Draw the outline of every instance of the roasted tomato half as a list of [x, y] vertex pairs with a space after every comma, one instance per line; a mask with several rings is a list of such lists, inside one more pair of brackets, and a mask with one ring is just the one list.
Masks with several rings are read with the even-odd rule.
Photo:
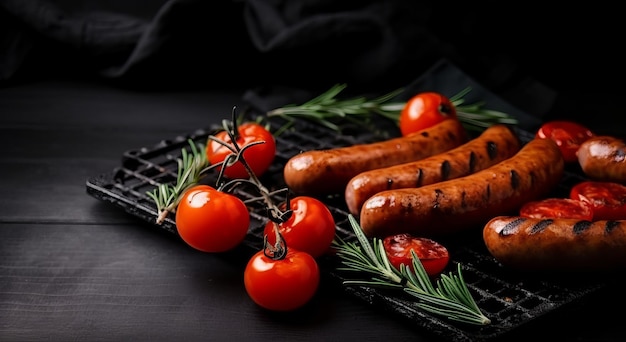
[[520, 216], [524, 217], [544, 219], [553, 218], [566, 218], [593, 221], [593, 211], [592, 207], [588, 202], [567, 198], [547, 198], [545, 199], [529, 202], [522, 206], [520, 210]]
[[586, 127], [578, 123], [564, 120], [557, 120], [544, 123], [537, 132], [535, 137], [542, 139], [552, 139], [559, 147], [565, 161], [569, 163], [578, 161], [576, 152], [582, 143], [594, 135], [592, 131]]
[[400, 265], [403, 264], [413, 269], [412, 262], [413, 262], [411, 250], [414, 250], [428, 275], [434, 277], [440, 274], [445, 268], [449, 261], [449, 253], [446, 247], [434, 240], [422, 237], [418, 237], [405, 233], [385, 237], [383, 241], [383, 245], [387, 256], [392, 265], [400, 270]]
[[592, 207], [594, 220], [622, 220], [626, 219], [626, 186], [619, 183], [598, 181], [584, 181], [574, 185], [570, 191], [570, 198], [589, 203]]

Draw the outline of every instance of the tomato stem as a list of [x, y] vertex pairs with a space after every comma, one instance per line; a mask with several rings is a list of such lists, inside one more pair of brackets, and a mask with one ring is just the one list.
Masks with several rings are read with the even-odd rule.
[[267, 236], [264, 236], [263, 250], [265, 255], [275, 260], [283, 259], [286, 255], [288, 250], [286, 242], [280, 233], [278, 225], [283, 222], [287, 221], [291, 216], [293, 212], [290, 208], [290, 198], [287, 187], [283, 190], [287, 192], [285, 201], [287, 210], [283, 211], [273, 202], [272, 194], [261, 182], [244, 157], [243, 153], [249, 148], [257, 144], [267, 143], [264, 141], [257, 141], [241, 146], [237, 143], [238, 137], [238, 127], [236, 119], [235, 109], [233, 107], [232, 122], [223, 121], [223, 126], [232, 142], [232, 146], [224, 141], [213, 136], [209, 136], [209, 138], [230, 149], [232, 153], [224, 161], [224, 166], [221, 170], [218, 180], [218, 185], [225, 168], [238, 162], [242, 164], [250, 178], [246, 180], [236, 180], [219, 185], [218, 189], [223, 191], [228, 187], [231, 192], [233, 187], [242, 184], [249, 184], [255, 187], [260, 194], [266, 206], [268, 214], [267, 218], [273, 222], [276, 243], [272, 245], [267, 242]]
[[[289, 219], [293, 213], [290, 202], [289, 189], [286, 188], [271, 192], [264, 186], [244, 157], [244, 152], [254, 145], [266, 143], [265, 141], [255, 141], [241, 146], [237, 143], [239, 136], [237, 118], [233, 107], [232, 121], [222, 120], [222, 126], [231, 141], [231, 144], [213, 135], [209, 135], [207, 142], [213, 141], [230, 150], [230, 154], [225, 157], [223, 161], [209, 165], [206, 154], [190, 139], [191, 153], [185, 149], [181, 150], [182, 157], [177, 160], [178, 164], [176, 184], [162, 184], [152, 191], [146, 192], [154, 201], [157, 207], [157, 223], [162, 223], [170, 213], [174, 213], [185, 190], [198, 183], [202, 175], [209, 170], [218, 167], [219, 171], [216, 181], [216, 190], [232, 193], [237, 186], [246, 185], [252, 186], [259, 192], [260, 196], [256, 198], [245, 200], [244, 204], [253, 201], [263, 201], [267, 209], [267, 217], [274, 223], [275, 241], [274, 245], [269, 244], [265, 235], [263, 249], [265, 255], [276, 260], [284, 259], [287, 254], [287, 244], [279, 230], [279, 225]], [[249, 175], [249, 179], [235, 179], [228, 181], [224, 181], [224, 170], [238, 162], [241, 163]], [[273, 196], [285, 191], [285, 201], [286, 207], [284, 211], [274, 203]]]
[[[224, 123], [224, 126], [228, 134], [234, 143], [239, 138], [240, 134], [239, 134], [237, 117], [236, 116], [236, 106], [234, 106], [232, 110], [232, 112], [230, 126], [231, 127], [227, 126], [227, 122]], [[235, 146], [238, 144], [234, 144]]]
[[278, 223], [274, 222], [273, 226], [276, 238], [276, 242], [272, 245], [268, 240], [267, 236], [265, 234], [263, 241], [263, 252], [265, 256], [274, 260], [281, 260], [285, 258], [287, 254], [288, 250], [286, 241], [283, 237], [278, 228]]

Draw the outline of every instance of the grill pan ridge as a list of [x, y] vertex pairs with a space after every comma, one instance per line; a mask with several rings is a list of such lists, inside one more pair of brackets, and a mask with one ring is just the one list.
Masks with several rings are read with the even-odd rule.
[[[448, 248], [451, 254], [449, 270], [456, 270], [457, 263], [461, 265], [463, 277], [478, 306], [493, 323], [485, 326], [475, 326], [452, 322], [432, 315], [418, 309], [414, 298], [399, 291], [393, 292], [359, 286], [340, 286], [343, 290], [366, 303], [389, 312], [413, 326], [445, 340], [456, 341], [487, 341], [502, 337], [538, 318], [579, 300], [607, 285], [603, 277], [587, 277], [593, 279], [574, 281], [551, 275], [529, 275], [507, 270], [489, 255], [480, 237], [475, 235], [442, 241]], [[159, 142], [153, 146], [129, 150], [123, 153], [120, 166], [110, 172], [88, 178], [86, 182], [87, 194], [105, 202], [111, 203], [138, 218], [151, 223], [158, 229], [177, 234], [172, 214], [160, 226], [155, 223], [157, 212], [151, 198], [145, 194], [161, 184], [175, 182], [177, 171], [177, 160], [181, 155], [181, 150], [189, 148], [189, 140], [199, 144], [205, 144], [208, 136], [219, 127], [214, 126]], [[277, 155], [270, 169], [261, 177], [262, 184], [270, 189], [286, 187], [282, 175], [282, 169], [289, 158], [302, 151], [338, 147], [384, 139], [380, 134], [362, 130], [351, 131], [349, 135], [337, 133], [324, 127], [298, 119], [295, 128], [284, 132], [276, 137]], [[338, 236], [348, 241], [354, 241], [355, 237], [347, 218], [348, 211], [341, 195], [322, 198], [329, 207], [336, 221]], [[262, 240], [262, 230], [265, 222], [264, 209], [259, 207], [251, 209], [251, 225], [245, 244], [256, 249]], [[567, 166], [564, 178], [555, 191], [554, 196], [566, 196], [568, 189], [575, 183], [585, 179], [579, 169]], [[333, 256], [321, 263], [322, 270], [338, 283], [356, 275], [342, 273], [336, 270], [337, 261]], [[533, 136], [530, 132], [515, 128], [521, 140], [527, 143]], [[270, 123], [274, 131], [285, 122], [274, 118]], [[236, 195], [247, 198], [256, 196], [238, 189]], [[216, 180], [209, 174], [205, 181]]]

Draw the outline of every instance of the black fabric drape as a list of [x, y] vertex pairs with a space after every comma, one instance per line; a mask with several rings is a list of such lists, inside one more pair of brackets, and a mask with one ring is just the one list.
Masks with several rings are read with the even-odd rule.
[[[32, 1], [2, 0], [0, 4], [1, 14], [5, 27], [2, 39], [7, 47], [2, 58], [2, 81], [38, 77], [49, 74], [62, 75], [74, 74], [140, 87], [176, 88], [217, 83], [219, 79], [213, 81], [213, 75], [225, 72], [224, 64], [237, 65], [251, 49], [245, 42], [244, 29], [236, 14], [241, 11], [228, 1], [167, 0], [152, 13], [141, 17], [127, 13], [108, 10], [101, 5], [82, 10], [70, 7], [74, 11], [61, 8], [62, 1], [36, 0]], [[237, 50], [243, 46], [249, 48]]]
[[336, 83], [347, 83], [351, 93], [381, 93], [410, 84], [441, 59], [450, 61], [490, 90], [536, 116], [565, 115], [584, 120], [595, 112], [624, 114], [619, 99], [624, 90], [624, 52], [619, 48], [622, 32], [620, 11], [610, 4], [594, 3], [593, 7], [572, 6], [550, 9], [525, 3], [488, 1], [480, 3], [402, 0], [347, 0], [343, 1], [317, 0], [290, 1], [284, 0], [149, 0], [138, 2], [118, 0], [0, 0], [0, 86], [49, 77], [82, 77], [140, 89], [220, 88], [261, 89], [266, 86], [302, 89], [316, 95]]
[[409, 0], [355, 1], [308, 0], [304, 1], [269, 0], [217, 1], [185, 0], [165, 0], [152, 12], [141, 18], [128, 12], [108, 10], [101, 2], [91, 0], [92, 6], [81, 8], [70, 0], [0, 0], [0, 14], [5, 27], [2, 39], [6, 47], [0, 72], [3, 81], [36, 75], [40, 73], [73, 73], [132, 84], [143, 87], [174, 87], [196, 85], [211, 86], [281, 84], [321, 89], [342, 81], [363, 88], [389, 88], [410, 82], [441, 57], [461, 61], [453, 46], [440, 39], [431, 28], [440, 26], [441, 7], [434, 3]]

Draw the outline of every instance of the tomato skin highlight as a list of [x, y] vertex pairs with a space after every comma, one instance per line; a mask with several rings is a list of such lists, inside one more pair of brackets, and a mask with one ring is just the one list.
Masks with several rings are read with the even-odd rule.
[[445, 268], [449, 261], [449, 253], [446, 247], [435, 241], [427, 238], [415, 236], [405, 233], [389, 236], [383, 239], [383, 245], [387, 256], [391, 264], [398, 269], [400, 269], [400, 263], [409, 266], [413, 271], [411, 250], [414, 250], [421, 262], [427, 274], [432, 277], [439, 275]]
[[436, 92], [423, 92], [417, 94], [408, 100], [401, 111], [399, 121], [400, 132], [404, 136], [428, 128], [447, 119], [457, 119], [456, 108], [446, 96]]
[[520, 208], [520, 216], [524, 217], [544, 219], [555, 218], [565, 218], [591, 221], [594, 219], [592, 206], [588, 202], [567, 198], [547, 198], [545, 199], [528, 202]]
[[586, 202], [591, 205], [594, 214], [594, 220], [626, 220], [626, 186], [619, 183], [600, 181], [584, 181], [576, 184], [570, 189], [570, 198]]
[[290, 248], [284, 259], [275, 260], [265, 255], [263, 250], [259, 251], [253, 255], [247, 264], [244, 273], [244, 284], [249, 297], [259, 306], [272, 311], [290, 311], [300, 308], [310, 301], [317, 291], [320, 281], [320, 272], [317, 262], [310, 254]]
[[552, 139], [558, 146], [562, 154], [565, 161], [569, 163], [578, 162], [578, 158], [576, 152], [582, 143], [595, 135], [592, 131], [583, 125], [572, 121], [562, 120], [555, 120], [544, 123], [538, 130], [535, 135], [535, 138], [544, 139]]
[[[254, 142], [264, 141], [264, 143], [254, 145], [249, 147], [242, 155], [256, 176], [260, 176], [268, 170], [274, 160], [276, 153], [276, 143], [272, 134], [263, 126], [257, 123], [251, 122], [247, 122], [238, 126], [238, 136], [236, 142], [240, 148]], [[208, 162], [213, 165], [224, 161], [229, 154], [233, 153], [228, 148], [213, 140], [208, 140], [205, 150]], [[242, 163], [239, 161], [224, 170], [224, 175], [229, 178], [234, 179], [248, 179], [249, 175]], [[221, 131], [213, 135], [233, 147], [233, 143], [226, 131]], [[220, 165], [217, 170], [222, 170]]]
[[177, 230], [181, 238], [190, 246], [203, 252], [224, 252], [232, 249], [241, 243], [245, 238], [249, 229], [250, 219], [249, 211], [242, 200], [230, 194], [219, 191], [209, 185], [196, 185], [185, 191], [177, 208], [175, 219]]
[[[290, 205], [293, 212], [290, 218], [282, 223], [278, 224], [278, 229], [289, 248], [294, 248], [310, 254], [315, 258], [319, 257], [326, 253], [329, 249], [335, 236], [336, 228], [334, 219], [331, 212], [325, 204], [316, 198], [305, 196], [298, 196], [290, 200]], [[275, 231], [274, 232], [275, 222], [268, 221], [264, 230], [268, 243], [274, 244], [276, 240]], [[285, 203], [282, 204], [281, 210], [285, 209]]]

